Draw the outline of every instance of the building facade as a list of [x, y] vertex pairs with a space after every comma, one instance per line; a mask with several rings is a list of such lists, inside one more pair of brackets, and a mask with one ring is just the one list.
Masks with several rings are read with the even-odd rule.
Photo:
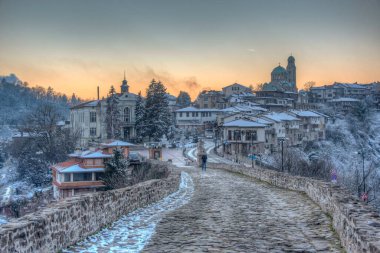
[[[87, 102], [74, 106], [70, 110], [70, 124], [72, 131], [76, 132], [80, 135], [79, 146], [85, 146], [91, 144], [95, 145], [106, 140], [107, 136], [106, 118], [107, 102], [106, 98], [101, 100], [95, 100]], [[124, 78], [120, 87], [120, 93], [116, 94], [118, 101], [118, 105], [120, 114], [121, 128], [120, 130], [121, 134], [120, 138], [127, 141], [132, 141], [136, 138], [135, 121], [135, 112], [137, 97], [137, 95], [129, 92], [129, 86], [127, 80]]]
[[105, 170], [104, 162], [111, 158], [112, 158], [114, 149], [118, 148], [123, 150], [123, 155], [128, 158], [129, 148], [132, 144], [127, 142], [119, 141], [112, 141], [107, 143], [104, 143], [97, 149], [82, 151], [78, 151], [69, 155], [70, 159], [64, 162], [56, 164], [51, 167], [53, 180], [53, 194], [56, 199], [60, 199], [70, 197], [81, 194], [95, 192], [105, 186], [102, 180]]

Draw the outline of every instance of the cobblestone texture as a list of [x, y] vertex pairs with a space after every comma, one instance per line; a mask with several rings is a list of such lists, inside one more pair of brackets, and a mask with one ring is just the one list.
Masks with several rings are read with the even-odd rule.
[[331, 221], [321, 210], [318, 206], [302, 193], [282, 189], [236, 174], [218, 170], [208, 170], [205, 174], [201, 174], [197, 169], [186, 169], [193, 177], [195, 184], [194, 196], [189, 203], [165, 216], [157, 226], [156, 231], [148, 245], [144, 248], [143, 252], [339, 252], [343, 251], [338, 238], [331, 229]]

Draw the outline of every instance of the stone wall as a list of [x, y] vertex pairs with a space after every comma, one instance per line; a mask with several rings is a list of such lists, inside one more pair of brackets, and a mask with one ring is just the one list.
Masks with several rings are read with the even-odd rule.
[[223, 169], [229, 171], [243, 174], [263, 181], [282, 188], [304, 192], [321, 207], [321, 209], [332, 217], [333, 227], [340, 237], [342, 245], [348, 252], [363, 252], [380, 253], [380, 216], [371, 206], [367, 205], [354, 196], [347, 190], [339, 186], [329, 183], [304, 177], [294, 176], [279, 172], [261, 168], [257, 166], [250, 168], [240, 165], [233, 165], [210, 163], [208, 167], [212, 168]]
[[130, 187], [109, 191], [83, 195], [63, 200], [49, 207], [15, 220], [0, 227], [0, 252], [4, 253], [17, 252], [56, 252], [69, 246], [81, 240], [94, 233], [113, 222], [123, 215], [157, 201], [178, 190], [180, 181], [180, 173], [172, 170], [168, 177], [164, 179], [158, 179], [146, 181]]

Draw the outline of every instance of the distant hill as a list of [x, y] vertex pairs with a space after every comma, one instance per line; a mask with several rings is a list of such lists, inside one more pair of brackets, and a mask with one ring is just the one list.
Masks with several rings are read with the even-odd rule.
[[62, 112], [64, 116], [68, 117], [70, 106], [81, 102], [81, 100], [74, 95], [70, 99], [64, 94], [56, 92], [50, 87], [47, 89], [39, 86], [33, 87], [29, 87], [27, 83], [23, 82], [14, 74], [10, 74], [9, 76], [0, 76], [0, 125], [19, 125], [28, 113], [29, 113], [40, 104], [46, 102], [53, 102]]

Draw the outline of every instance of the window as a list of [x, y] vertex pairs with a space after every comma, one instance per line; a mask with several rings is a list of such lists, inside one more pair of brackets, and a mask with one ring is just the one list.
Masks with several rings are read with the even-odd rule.
[[234, 140], [241, 140], [241, 131], [239, 130], [235, 130], [234, 133]]
[[90, 122], [94, 123], [95, 121], [96, 123], [96, 112], [90, 112]]
[[182, 117], [182, 112], [180, 112], [179, 115], [179, 117]]
[[228, 130], [228, 140], [232, 140], [232, 131], [230, 130]]
[[97, 181], [102, 180], [102, 178], [104, 175], [104, 173], [102, 172], [96, 172], [95, 175], [95, 180]]
[[186, 117], [189, 117], [189, 112], [186, 112]]
[[130, 122], [130, 110], [127, 106], [125, 109], [124, 107], [124, 122]]
[[71, 175], [70, 173], [66, 173], [62, 175], [65, 176], [63, 178], [63, 182], [70, 182], [71, 178], [70, 174]]
[[91, 181], [92, 179], [92, 173], [73, 173], [73, 181]]
[[250, 130], [252, 131], [247, 131], [246, 134], [246, 140], [249, 141], [256, 141], [257, 139], [257, 131]]
[[90, 128], [90, 136], [96, 136], [96, 128]]

